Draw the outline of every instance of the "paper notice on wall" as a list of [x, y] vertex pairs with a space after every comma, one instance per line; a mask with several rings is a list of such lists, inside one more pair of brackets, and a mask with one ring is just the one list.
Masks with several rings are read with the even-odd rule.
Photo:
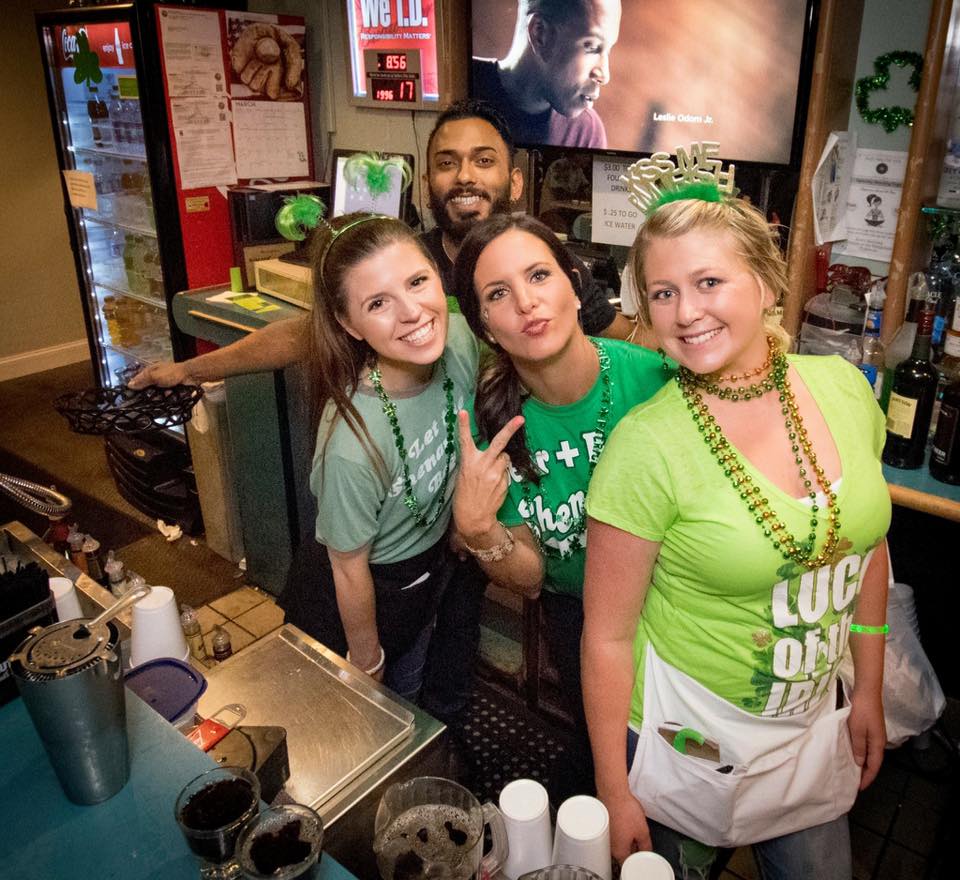
[[237, 184], [237, 172], [231, 135], [230, 116], [227, 99], [178, 98], [170, 100], [171, 118], [175, 137], [182, 189], [187, 190], [205, 187]]
[[847, 202], [846, 220], [847, 238], [832, 249], [835, 254], [864, 258], [879, 261], [889, 261], [891, 257], [903, 184], [907, 162], [907, 152], [862, 148], [857, 150]]
[[290, 102], [234, 99], [233, 106], [234, 139], [236, 146], [236, 172], [240, 179], [260, 178], [299, 177], [309, 176], [309, 166], [305, 112], [302, 102]]
[[831, 132], [825, 146], [813, 178], [812, 193], [816, 245], [847, 238], [846, 222], [847, 204], [856, 148], [856, 134], [851, 132]]
[[608, 157], [594, 158], [592, 169], [592, 224], [591, 237], [593, 242], [629, 246], [633, 244], [638, 229], [642, 222], [642, 215], [628, 200], [626, 187], [620, 179], [633, 160]]
[[98, 210], [96, 187], [93, 173], [73, 170], [64, 170], [62, 172], [66, 185], [69, 202], [74, 209], [87, 208], [95, 211]]
[[215, 11], [162, 8], [160, 12], [160, 22], [167, 87], [169, 97], [217, 98], [228, 94], [228, 83], [223, 61], [222, 39], [219, 13]]

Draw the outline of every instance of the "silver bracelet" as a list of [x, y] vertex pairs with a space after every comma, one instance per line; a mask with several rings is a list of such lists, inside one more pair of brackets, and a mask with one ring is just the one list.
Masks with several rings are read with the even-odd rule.
[[515, 541], [512, 534], [508, 528], [498, 520], [497, 523], [503, 531], [505, 536], [505, 541], [490, 548], [479, 549], [471, 547], [464, 541], [464, 545], [465, 549], [481, 562], [497, 562], [502, 560], [510, 554], [513, 550], [515, 545]]
[[[362, 671], [366, 674], [371, 676], [376, 674], [382, 670], [385, 664], [385, 651], [382, 645], [380, 647], [380, 656], [378, 662], [372, 667]], [[345, 660], [352, 663], [350, 652], [348, 649]]]

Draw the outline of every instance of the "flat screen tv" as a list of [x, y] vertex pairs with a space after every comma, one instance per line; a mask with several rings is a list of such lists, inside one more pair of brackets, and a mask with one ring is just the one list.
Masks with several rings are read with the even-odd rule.
[[[471, 96], [488, 99], [504, 110], [518, 143], [592, 148], [630, 154], [666, 151], [697, 141], [719, 141], [723, 159], [777, 166], [798, 165], [815, 37], [817, 0], [553, 0], [472, 0], [471, 27], [472, 39]], [[590, 24], [553, 30], [528, 12], [518, 27], [518, 3], [528, 9], [565, 7], [593, 10]]]

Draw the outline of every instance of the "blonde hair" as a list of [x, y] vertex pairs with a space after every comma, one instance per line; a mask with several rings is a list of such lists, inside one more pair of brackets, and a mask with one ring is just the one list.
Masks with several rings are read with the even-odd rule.
[[[651, 326], [644, 269], [647, 250], [654, 239], [675, 238], [696, 230], [728, 232], [734, 240], [737, 253], [757, 277], [772, 293], [775, 305], [781, 305], [787, 293], [787, 266], [779, 247], [779, 233], [757, 209], [741, 199], [713, 202], [696, 199], [686, 199], [667, 203], [657, 208], [640, 229], [629, 256], [639, 294], [638, 301], [640, 319], [647, 327]], [[767, 334], [775, 339], [779, 348], [784, 352], [790, 347], [791, 337], [771, 310], [764, 310], [763, 321]]]

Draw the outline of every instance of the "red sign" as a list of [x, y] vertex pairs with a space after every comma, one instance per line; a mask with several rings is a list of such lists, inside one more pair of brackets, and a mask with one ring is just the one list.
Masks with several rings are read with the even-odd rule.
[[100, 67], [116, 68], [121, 67], [135, 68], [134, 52], [129, 22], [122, 21], [113, 23], [55, 26], [54, 35], [56, 43], [55, 56], [57, 68], [76, 67], [75, 58], [83, 48], [80, 34], [84, 35], [88, 44], [88, 51], [95, 53], [98, 57]]
[[421, 59], [421, 79], [423, 96], [428, 99], [438, 100], [437, 52], [435, 0], [347, 0], [347, 11], [351, 38], [350, 47], [354, 95], [366, 93], [366, 77], [363, 55], [365, 49], [374, 49], [386, 52], [400, 49], [419, 50]]

